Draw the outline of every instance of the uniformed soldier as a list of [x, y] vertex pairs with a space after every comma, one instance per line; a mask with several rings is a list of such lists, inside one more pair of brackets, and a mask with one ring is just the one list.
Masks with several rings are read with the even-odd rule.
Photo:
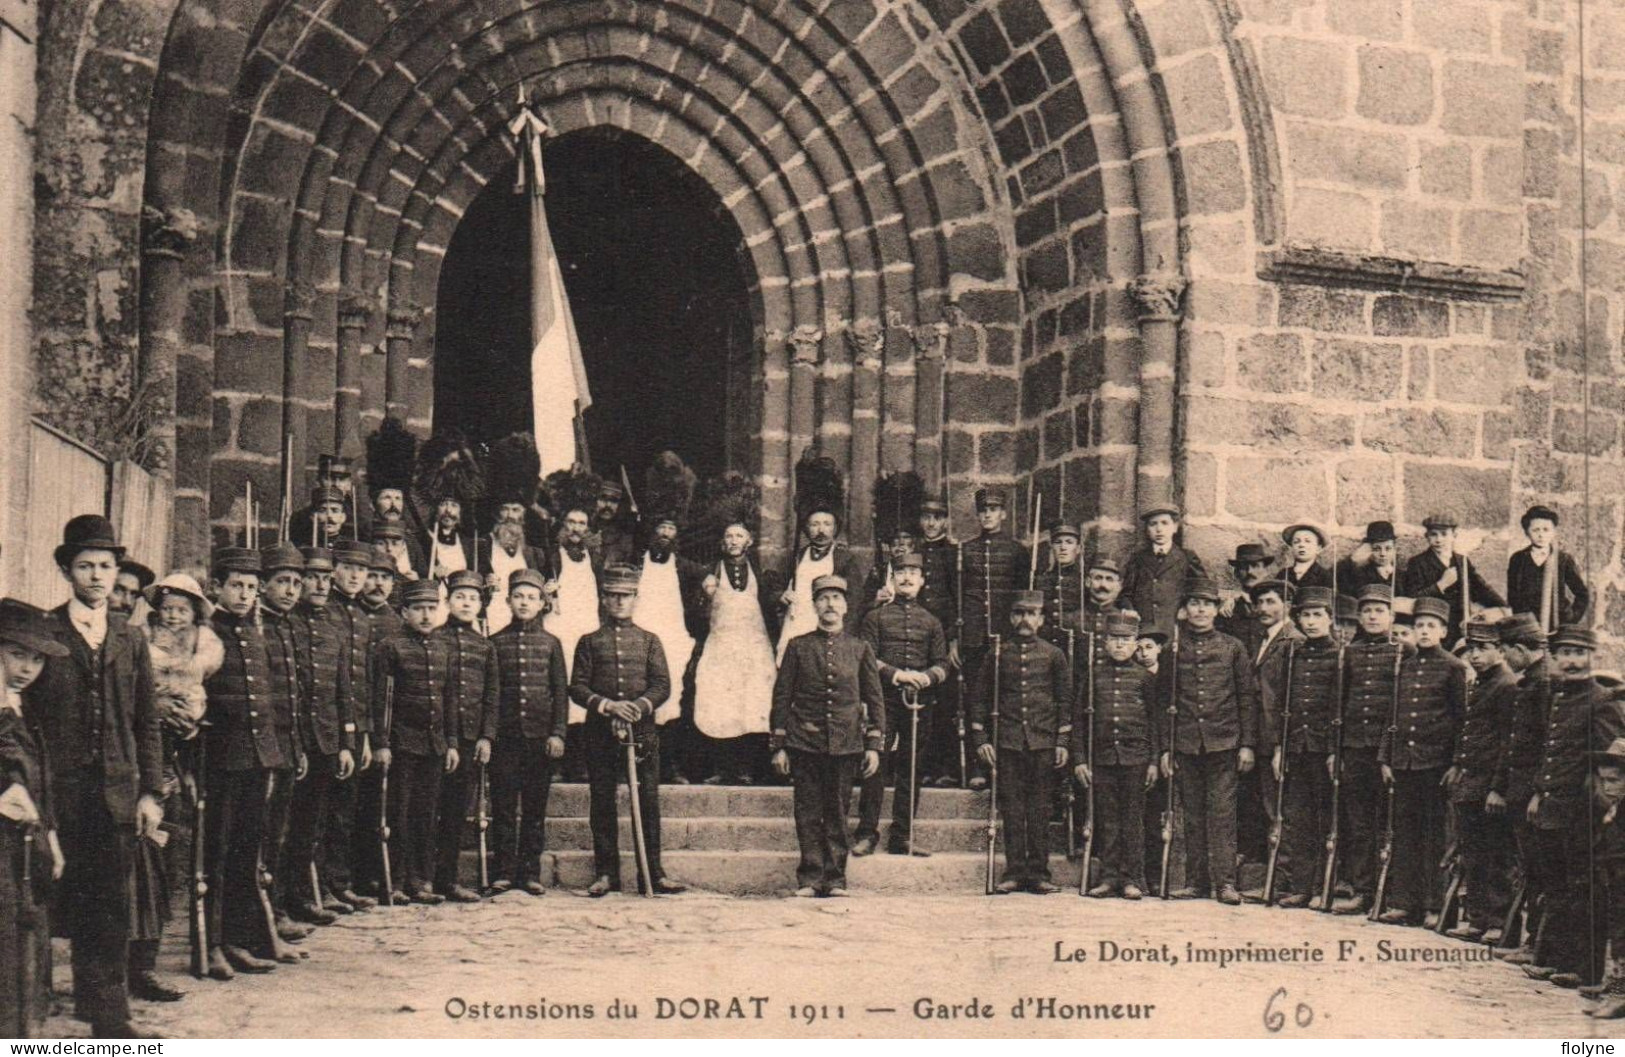
[[[1534, 793], [1534, 782], [1549, 721], [1552, 693], [1551, 666], [1547, 651], [1547, 637], [1534, 614], [1522, 613], [1503, 618], [1497, 624], [1504, 661], [1517, 677], [1517, 694], [1510, 726], [1504, 738], [1499, 766], [1493, 775], [1485, 801], [1486, 815], [1505, 815], [1511, 827], [1518, 869], [1517, 873], [1525, 887], [1524, 905], [1532, 933], [1545, 897], [1541, 889], [1542, 873], [1534, 860], [1538, 852], [1535, 833], [1523, 810]], [[1523, 936], [1493, 937], [1512, 948], [1503, 955], [1512, 964], [1530, 964], [1533, 954]]]
[[[1581, 624], [1590, 610], [1590, 593], [1573, 555], [1558, 548], [1557, 531], [1560, 517], [1550, 507], [1536, 504], [1527, 509], [1520, 521], [1530, 545], [1510, 555], [1507, 573], [1507, 602], [1513, 613], [1545, 614], [1546, 626], [1554, 628], [1560, 624]], [[1547, 566], [1555, 558], [1556, 566]]]
[[1385, 797], [1378, 751], [1393, 714], [1399, 667], [1414, 650], [1392, 634], [1396, 608], [1389, 586], [1375, 582], [1363, 588], [1356, 601], [1360, 629], [1345, 651], [1345, 699], [1343, 709], [1341, 794], [1347, 831], [1341, 840], [1347, 851], [1342, 857], [1353, 894], [1336, 902], [1333, 909], [1340, 914], [1364, 914], [1375, 894], [1378, 854], [1377, 823], [1384, 809]]
[[1513, 725], [1518, 698], [1517, 677], [1504, 661], [1497, 624], [1475, 619], [1466, 625], [1466, 659], [1475, 674], [1452, 765], [1445, 775], [1454, 814], [1466, 893], [1462, 918], [1448, 933], [1461, 939], [1478, 940], [1490, 929], [1500, 929], [1510, 897], [1507, 886], [1512, 840], [1510, 824], [1503, 809], [1492, 814], [1487, 811], [1487, 799]]
[[341, 654], [344, 649], [342, 618], [330, 605], [333, 565], [331, 552], [321, 547], [302, 550], [304, 591], [292, 615], [302, 698], [299, 735], [309, 761], [305, 778], [294, 785], [287, 839], [279, 875], [285, 880], [279, 889], [285, 911], [296, 920], [318, 925], [333, 924], [338, 914], [351, 914], [353, 907], [332, 897], [330, 883], [322, 878], [317, 850], [322, 841], [339, 783], [346, 782], [354, 773], [357, 735], [356, 708], [350, 671]]
[[448, 688], [449, 698], [445, 720], [447, 748], [455, 749], [458, 764], [442, 777], [436, 816], [434, 891], [455, 902], [478, 902], [479, 893], [459, 882], [458, 865], [470, 805], [477, 798], [480, 771], [490, 763], [497, 728], [499, 697], [499, 667], [495, 648], [476, 626], [483, 603], [483, 579], [477, 572], [465, 571], [446, 580], [448, 617], [437, 633], [446, 645], [449, 662]]
[[1390, 897], [1378, 920], [1391, 924], [1421, 924], [1438, 912], [1442, 895], [1437, 868], [1445, 849], [1446, 799], [1443, 780], [1455, 750], [1458, 732], [1466, 707], [1467, 665], [1440, 645], [1450, 620], [1450, 609], [1441, 597], [1421, 597], [1415, 603], [1416, 651], [1400, 662], [1398, 703], [1378, 751], [1384, 782], [1394, 786], [1393, 856], [1390, 868]]
[[360, 878], [351, 870], [362, 778], [372, 766], [371, 651], [373, 625], [363, 600], [375, 553], [368, 544], [340, 538], [332, 547], [333, 564], [332, 591], [327, 607], [338, 639], [339, 678], [348, 686], [357, 748], [356, 773], [333, 786], [328, 828], [321, 842], [325, 881], [331, 890], [334, 904], [327, 909], [339, 910], [339, 904], [364, 911], [376, 906], [378, 900], [356, 891]]
[[[1305, 587], [1332, 587], [1332, 573], [1317, 560], [1328, 543], [1322, 530], [1313, 524], [1302, 523], [1289, 526], [1280, 535], [1287, 548], [1287, 556], [1278, 576], [1288, 586], [1289, 596]], [[1296, 601], [1289, 597], [1289, 604]]]
[[1423, 596], [1443, 599], [1449, 605], [1449, 625], [1443, 644], [1448, 650], [1459, 639], [1462, 621], [1471, 615], [1463, 609], [1465, 595], [1475, 607], [1505, 607], [1505, 600], [1481, 576], [1475, 563], [1471, 563], [1465, 555], [1456, 553], [1457, 522], [1452, 517], [1433, 515], [1423, 521], [1428, 548], [1409, 559], [1400, 578], [1403, 594], [1420, 600]]
[[1368, 523], [1362, 540], [1352, 553], [1340, 559], [1337, 564], [1337, 587], [1340, 592], [1357, 600], [1365, 587], [1374, 584], [1387, 585], [1391, 591], [1398, 586], [1399, 578], [1396, 532], [1391, 521], [1376, 520]]
[[878, 772], [886, 733], [883, 694], [877, 659], [869, 643], [844, 631], [848, 588], [844, 578], [831, 575], [818, 578], [811, 587], [818, 622], [818, 628], [790, 641], [774, 683], [770, 742], [773, 770], [794, 783], [793, 809], [800, 852], [796, 897], [846, 897], [846, 864], [849, 847], [847, 820], [851, 789], [857, 777], [868, 778]]
[[994, 891], [1003, 895], [1023, 889], [1037, 895], [1055, 892], [1048, 865], [1049, 833], [1055, 771], [1066, 766], [1072, 729], [1072, 679], [1065, 653], [1038, 636], [1044, 620], [1044, 599], [1041, 591], [1017, 591], [1008, 618], [1014, 634], [1000, 645], [997, 671], [998, 697], [994, 698], [995, 670], [991, 654], [979, 673], [977, 690], [970, 707], [971, 737], [983, 766], [999, 769], [999, 809], [1004, 821], [1005, 869]]
[[959, 545], [949, 535], [949, 507], [942, 499], [922, 499], [920, 510], [920, 536], [913, 549], [921, 556], [924, 580], [918, 602], [941, 623], [948, 640], [951, 669], [949, 679], [938, 689], [937, 720], [933, 725], [930, 746], [920, 764], [925, 783], [943, 787], [957, 786], [964, 780], [960, 768], [962, 744], [960, 737], [963, 721], [961, 710], [959, 678], [958, 599], [955, 563]]
[[[1009, 624], [1012, 603], [1016, 593], [1025, 587], [1029, 566], [1029, 551], [1006, 533], [1007, 499], [1004, 490], [986, 486], [975, 493], [975, 506], [981, 530], [977, 538], [959, 543], [960, 555], [957, 560], [961, 578], [963, 624], [959, 637], [959, 660], [964, 669], [968, 690], [985, 684], [980, 671], [989, 652], [990, 636], [1002, 634]], [[968, 782], [971, 789], [986, 788], [987, 777], [977, 769]], [[986, 714], [989, 702], [964, 702], [967, 717], [978, 707]]]
[[1205, 569], [1196, 554], [1179, 544], [1180, 513], [1172, 507], [1155, 507], [1142, 512], [1140, 518], [1146, 544], [1129, 558], [1124, 568], [1122, 596], [1127, 606], [1165, 635], [1172, 634], [1186, 581], [1193, 577], [1206, 577]]
[[[1249, 608], [1263, 635], [1251, 650], [1260, 693], [1260, 735], [1270, 739], [1265, 751], [1278, 742], [1286, 689], [1287, 655], [1305, 637], [1290, 617], [1286, 584], [1279, 580], [1266, 580], [1253, 583]], [[1240, 781], [1238, 796], [1238, 847], [1244, 861], [1268, 864], [1270, 828], [1276, 824], [1278, 782], [1274, 766], [1254, 767], [1258, 782]], [[1277, 873], [1282, 880], [1292, 877], [1293, 861], [1290, 843], [1283, 840], [1277, 854]], [[1277, 885], [1277, 892], [1286, 891], [1285, 885]], [[1262, 900], [1261, 887], [1255, 898]]]
[[285, 942], [296, 942], [308, 936], [311, 927], [293, 922], [282, 908], [289, 879], [278, 873], [286, 842], [294, 785], [306, 777], [309, 763], [301, 741], [303, 689], [293, 612], [302, 594], [304, 558], [298, 548], [289, 543], [280, 543], [261, 550], [263, 586], [259, 596], [261, 625], [267, 645], [271, 675], [270, 698], [280, 739], [285, 739], [291, 750], [283, 767], [272, 771], [268, 778], [272, 789], [267, 807], [265, 838], [261, 857], [265, 885], [274, 913], [276, 933]]
[[318, 484], [311, 490], [309, 506], [295, 515], [289, 526], [290, 534], [301, 545], [332, 547], [342, 538], [354, 538], [354, 529], [349, 527], [349, 507], [345, 494], [332, 485]]
[[1093, 636], [1098, 654], [1104, 654], [1107, 623], [1120, 613], [1129, 611], [1122, 597], [1122, 569], [1116, 559], [1097, 553], [1087, 564], [1085, 572], [1085, 596], [1075, 622], [1078, 633], [1084, 636]]
[[1098, 883], [1088, 889], [1088, 895], [1102, 899], [1115, 893], [1129, 900], [1141, 900], [1145, 891], [1145, 845], [1142, 834], [1147, 792], [1156, 782], [1164, 686], [1134, 659], [1139, 623], [1119, 610], [1106, 620], [1100, 650], [1084, 650], [1075, 702], [1071, 746], [1075, 780], [1094, 791], [1094, 823], [1101, 867]]
[[659, 638], [633, 622], [638, 590], [637, 570], [625, 565], [606, 568], [601, 587], [602, 626], [577, 642], [569, 691], [571, 700], [587, 711], [583, 729], [590, 791], [590, 821], [594, 845], [595, 879], [586, 892], [595, 898], [620, 889], [620, 862], [616, 789], [625, 772], [624, 739], [632, 739], [639, 755], [639, 802], [651, 888], [658, 894], [676, 894], [687, 888], [665, 876], [661, 861], [659, 789], [659, 737], [653, 714], [671, 693], [670, 675]]
[[[936, 690], [947, 680], [949, 664], [946, 635], [939, 621], [917, 601], [924, 577], [922, 557], [909, 553], [893, 559], [893, 595], [889, 603], [870, 610], [860, 623], [857, 636], [867, 642], [876, 656], [885, 698], [886, 728], [890, 733], [891, 750], [882, 753], [880, 770], [863, 781], [859, 807], [860, 820], [851, 854], [861, 856], [873, 853], [878, 842], [879, 818], [886, 784], [894, 786], [892, 821], [887, 847], [888, 854], [908, 854], [909, 838], [919, 794], [918, 768], [920, 748], [930, 743], [930, 734], [938, 713]], [[910, 761], [914, 762], [915, 787], [907, 789]], [[917, 734], [909, 713], [917, 712]], [[915, 855], [927, 854], [916, 847]]]
[[447, 639], [434, 633], [440, 603], [439, 586], [427, 580], [409, 584], [402, 593], [406, 616], [401, 629], [383, 638], [375, 647], [372, 692], [378, 746], [374, 754], [380, 775], [388, 774], [389, 857], [394, 891], [389, 894], [392, 904], [410, 901], [435, 906], [445, 898], [434, 890], [436, 815], [442, 772], [455, 773], [463, 763], [455, 739], [448, 736], [449, 717], [457, 705], [450, 686], [452, 677]]
[[1262, 733], [1264, 747], [1270, 754], [1270, 770], [1276, 781], [1284, 781], [1283, 840], [1289, 845], [1290, 883], [1279, 886], [1278, 906], [1322, 908], [1319, 890], [1324, 867], [1324, 838], [1332, 830], [1332, 764], [1337, 722], [1341, 719], [1341, 701], [1337, 699], [1340, 653], [1332, 634], [1334, 594], [1330, 586], [1304, 586], [1295, 593], [1293, 608], [1303, 638], [1285, 643], [1286, 656], [1270, 674], [1278, 688], [1279, 710], [1266, 710]]
[[1044, 592], [1046, 607], [1043, 634], [1047, 641], [1066, 651], [1077, 631], [1085, 593], [1085, 569], [1080, 567], [1080, 533], [1076, 526], [1062, 522], [1052, 526], [1049, 531], [1050, 547], [1049, 561], [1037, 578], [1038, 588]]
[[1600, 1001], [1585, 1012], [1597, 1019], [1619, 1019], [1625, 1016], [1625, 820], [1620, 819], [1620, 805], [1625, 799], [1625, 705], [1616, 700], [1596, 712], [1591, 744], [1591, 804], [1596, 836], [1596, 853], [1603, 889], [1598, 898], [1607, 920], [1606, 938], [1612, 952], [1602, 980], [1593, 989]]
[[[382, 546], [374, 545], [369, 552], [367, 574], [359, 611], [366, 623], [368, 668], [367, 701], [371, 747], [374, 754], [384, 741], [382, 679], [376, 664], [377, 646], [404, 629], [404, 621], [394, 606], [396, 564], [393, 556]], [[376, 821], [386, 809], [382, 801], [382, 769], [364, 766], [356, 779], [354, 823], [350, 836], [351, 872], [357, 891], [369, 893], [378, 902], [390, 894], [383, 891], [382, 849], [376, 835]]]
[[421, 577], [415, 558], [410, 549], [411, 540], [404, 526], [394, 521], [374, 524], [371, 534], [372, 544], [389, 558], [388, 569], [391, 579], [391, 595], [395, 585], [411, 582]]
[[1181, 595], [1186, 614], [1175, 655], [1177, 688], [1175, 730], [1171, 748], [1164, 747], [1161, 770], [1175, 782], [1184, 822], [1187, 885], [1171, 893], [1173, 898], [1199, 898], [1210, 894], [1225, 904], [1240, 904], [1236, 882], [1236, 815], [1238, 774], [1252, 771], [1257, 740], [1258, 690], [1252, 662], [1239, 641], [1215, 629], [1220, 596], [1216, 582], [1199, 575], [1188, 580]]
[[208, 701], [205, 732], [207, 759], [208, 823], [205, 830], [208, 895], [209, 976], [230, 980], [233, 970], [260, 974], [274, 969], [280, 952], [262, 882], [263, 851], [266, 845], [269, 798], [273, 792], [272, 773], [293, 767], [291, 742], [281, 725], [274, 697], [268, 646], [256, 610], [261, 584], [261, 558], [255, 550], [225, 546], [215, 551], [211, 566], [217, 597], [212, 627], [224, 646], [224, 664], [205, 683]]
[[56, 639], [54, 624], [44, 612], [17, 599], [0, 599], [0, 821], [0, 916], [0, 977], [8, 985], [0, 988], [0, 1029], [14, 1038], [36, 1037], [50, 1008], [50, 935], [47, 900], [53, 880], [61, 878], [64, 864], [52, 809], [49, 757], [36, 707], [24, 705], [28, 692], [48, 663], [65, 664], [70, 650]]

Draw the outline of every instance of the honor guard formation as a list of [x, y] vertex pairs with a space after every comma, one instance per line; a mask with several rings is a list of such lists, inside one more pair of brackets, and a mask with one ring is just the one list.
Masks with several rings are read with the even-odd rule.
[[[474, 902], [509, 890], [544, 896], [545, 821], [554, 777], [588, 783], [596, 898], [632, 885], [648, 897], [685, 890], [661, 865], [663, 784], [792, 784], [799, 897], [845, 897], [849, 855], [929, 856], [913, 824], [922, 787], [987, 789], [985, 893], [1053, 894], [1052, 834], [1079, 868], [1078, 894], [1099, 899], [1205, 899], [1364, 917], [1481, 943], [1531, 976], [1584, 992], [1594, 1017], [1625, 1017], [1625, 686], [1593, 666], [1592, 598], [1551, 508], [1529, 508], [1501, 597], [1457, 544], [1450, 517], [1428, 517], [1425, 549], [1401, 562], [1393, 524], [1375, 520], [1348, 555], [1312, 523], [1237, 548], [1224, 583], [1182, 544], [1178, 509], [1146, 509], [1132, 554], [1083, 553], [1077, 525], [1043, 522], [1045, 496], [1033, 495], [1017, 540], [1007, 493], [991, 486], [974, 493], [979, 535], [950, 539], [948, 503], [908, 471], [875, 482], [876, 561], [866, 573], [843, 537], [845, 482], [832, 461], [808, 453], [794, 471], [797, 544], [782, 570], [758, 563], [758, 488], [738, 472], [700, 482], [677, 455], [662, 453], [634, 488], [578, 469], [541, 479], [535, 443], [519, 433], [478, 452], [456, 433], [418, 441], [392, 417], [368, 440], [364, 497], [345, 458], [323, 457], [307, 508], [286, 511], [276, 541], [261, 541], [252, 495], [243, 536], [215, 550], [210, 569], [159, 575], [129, 557], [104, 516], [74, 516], [53, 556], [73, 596], [48, 612], [18, 600], [0, 601], [0, 825], [8, 912], [0, 923], [8, 1030], [33, 1035], [45, 1013], [53, 933], [71, 941], [72, 1011], [100, 1036], [134, 1036], [129, 1003], [183, 998], [155, 969], [176, 887], [186, 890], [193, 975], [218, 982], [299, 965], [313, 929], [401, 903]], [[627, 786], [636, 876], [621, 875], [617, 795]]]

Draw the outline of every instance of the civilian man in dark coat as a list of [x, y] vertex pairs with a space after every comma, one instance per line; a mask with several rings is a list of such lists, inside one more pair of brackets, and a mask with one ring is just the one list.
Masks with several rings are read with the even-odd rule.
[[[1055, 771], [1066, 767], [1072, 724], [1072, 678], [1065, 653], [1038, 636], [1045, 616], [1042, 591], [1020, 591], [1013, 600], [1009, 620], [1014, 634], [998, 648], [998, 699], [994, 700], [995, 666], [991, 652], [979, 675], [977, 691], [970, 708], [971, 736], [983, 765], [999, 770], [999, 809], [1004, 821], [1005, 870], [994, 891], [1000, 895], [1022, 890], [1041, 895], [1059, 891], [1051, 882], [1048, 862], [1050, 821]], [[989, 719], [996, 707], [997, 722]]]
[[1368, 523], [1363, 539], [1352, 554], [1343, 557], [1336, 563], [1337, 589], [1343, 594], [1358, 600], [1364, 588], [1373, 584], [1386, 585], [1392, 591], [1398, 584], [1400, 575], [1397, 560], [1397, 539], [1392, 521], [1378, 520]]
[[106, 517], [82, 514], [68, 521], [54, 559], [73, 591], [73, 598], [50, 613], [57, 640], [71, 651], [68, 658], [49, 666], [44, 678], [30, 688], [29, 703], [52, 758], [51, 797], [66, 866], [56, 898], [72, 944], [74, 1009], [100, 1037], [144, 1037], [131, 1024], [126, 983], [129, 899], [134, 839], [156, 833], [162, 820], [162, 753], [150, 658], [144, 637], [121, 618], [108, 615], [107, 604], [123, 552]]
[[1507, 601], [1513, 613], [1531, 613], [1544, 620], [1543, 626], [1548, 632], [1560, 624], [1583, 624], [1590, 609], [1590, 593], [1572, 554], [1559, 548], [1556, 535], [1559, 519], [1556, 512], [1542, 504], [1527, 509], [1520, 522], [1530, 544], [1509, 557], [1507, 576]]
[[[1251, 608], [1256, 611], [1254, 619], [1262, 629], [1263, 639], [1251, 648], [1260, 694], [1260, 736], [1279, 730], [1286, 691], [1286, 660], [1294, 645], [1305, 637], [1291, 618], [1286, 598], [1289, 590], [1280, 579], [1257, 582], [1251, 589]], [[1270, 833], [1267, 828], [1276, 824], [1278, 783], [1273, 766], [1254, 767], [1258, 782], [1240, 781], [1238, 788], [1238, 847], [1245, 862], [1268, 863]], [[1291, 877], [1293, 864], [1290, 845], [1284, 840], [1277, 856], [1277, 874], [1281, 882]], [[1278, 883], [1277, 892], [1285, 891], [1285, 885]]]
[[1449, 625], [1442, 645], [1449, 650], [1459, 638], [1462, 622], [1472, 615], [1464, 609], [1464, 594], [1471, 605], [1485, 608], [1506, 606], [1505, 600], [1483, 578], [1476, 564], [1455, 551], [1457, 524], [1452, 517], [1433, 515], [1423, 521], [1429, 548], [1409, 559], [1400, 578], [1403, 593], [1412, 598], [1433, 597], [1442, 599], [1449, 605]]
[[845, 897], [847, 893], [845, 869], [849, 847], [847, 816], [854, 778], [868, 778], [878, 771], [885, 738], [885, 709], [878, 664], [870, 644], [842, 630], [847, 608], [847, 581], [831, 574], [817, 578], [810, 587], [819, 627], [789, 641], [774, 684], [770, 741], [774, 772], [791, 778], [794, 786], [794, 811], [799, 851], [796, 897]]
[[1187, 614], [1173, 662], [1177, 665], [1176, 730], [1171, 752], [1164, 750], [1162, 771], [1173, 778], [1184, 814], [1187, 886], [1171, 894], [1173, 898], [1197, 898], [1210, 894], [1226, 904], [1239, 904], [1240, 896], [1236, 886], [1236, 814], [1238, 774], [1252, 771], [1257, 740], [1258, 694], [1254, 667], [1240, 642], [1214, 628], [1220, 597], [1216, 583], [1205, 576], [1190, 579], [1181, 593]]
[[[1252, 596], [1253, 588], [1267, 579], [1272, 561], [1266, 548], [1260, 543], [1253, 542], [1239, 545], [1229, 563], [1241, 593], [1239, 597], [1224, 599], [1216, 625], [1219, 630], [1241, 641], [1250, 656], [1257, 660], [1268, 625], [1260, 620]], [[1282, 581], [1276, 581], [1280, 586], [1280, 597], [1284, 603], [1289, 604], [1291, 589]]]
[[1125, 605], [1139, 614], [1142, 621], [1167, 636], [1171, 636], [1181, 601], [1181, 594], [1188, 578], [1205, 576], [1204, 567], [1195, 553], [1179, 545], [1180, 513], [1172, 507], [1154, 507], [1143, 512], [1140, 517], [1146, 544], [1130, 557], [1124, 566], [1122, 600]]
[[628, 738], [637, 746], [640, 812], [651, 887], [658, 894], [677, 894], [687, 887], [665, 877], [661, 861], [659, 790], [659, 737], [653, 714], [671, 693], [670, 677], [660, 638], [632, 622], [638, 593], [638, 571], [625, 565], [606, 568], [600, 587], [603, 623], [597, 630], [579, 639], [571, 669], [570, 698], [588, 713], [583, 726], [590, 792], [590, 823], [594, 842], [595, 879], [586, 892], [595, 898], [620, 889], [620, 860], [616, 788], [626, 774], [625, 745]]
[[921, 763], [925, 783], [946, 787], [961, 784], [959, 726], [962, 719], [959, 680], [955, 674], [960, 663], [956, 561], [960, 553], [958, 544], [949, 534], [949, 508], [945, 501], [927, 498], [921, 502], [920, 534], [914, 549], [922, 558], [924, 578], [918, 601], [939, 620], [948, 639], [950, 658], [954, 671], [939, 690], [938, 721], [934, 725], [932, 742]]
[[442, 777], [437, 812], [433, 884], [436, 892], [455, 902], [478, 902], [479, 893], [459, 883], [458, 864], [470, 806], [477, 797], [480, 772], [490, 763], [497, 727], [499, 695], [499, 671], [495, 647], [475, 626], [483, 603], [483, 580], [477, 572], [454, 573], [446, 582], [448, 614], [446, 622], [436, 632], [446, 645], [449, 667], [445, 730], [448, 747], [455, 748], [458, 764]]
[[1296, 592], [1305, 587], [1333, 587], [1332, 572], [1318, 561], [1328, 542], [1322, 530], [1313, 524], [1301, 523], [1290, 526], [1280, 534], [1287, 547], [1287, 555], [1277, 576], [1289, 587], [1288, 603], [1293, 605]]

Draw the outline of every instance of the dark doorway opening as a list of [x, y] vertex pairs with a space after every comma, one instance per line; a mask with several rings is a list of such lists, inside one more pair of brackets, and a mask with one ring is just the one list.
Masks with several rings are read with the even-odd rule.
[[[749, 366], [752, 329], [741, 232], [718, 198], [683, 162], [647, 140], [613, 129], [589, 129], [551, 140], [545, 149], [548, 218], [582, 348], [593, 400], [585, 428], [594, 470], [611, 477], [624, 465], [636, 488], [654, 454], [675, 449], [701, 476], [739, 466], [753, 413]], [[435, 424], [457, 426], [478, 443], [531, 427], [528, 223], [526, 196], [514, 193], [512, 171], [490, 183], [465, 214], [448, 248], [439, 283], [436, 332]]]

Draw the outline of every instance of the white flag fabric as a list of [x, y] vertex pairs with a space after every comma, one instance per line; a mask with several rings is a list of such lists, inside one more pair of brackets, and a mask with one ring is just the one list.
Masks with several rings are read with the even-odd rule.
[[534, 194], [531, 198], [532, 268], [532, 330], [536, 340], [531, 359], [534, 434], [540, 456], [543, 477], [557, 470], [569, 470], [577, 460], [575, 418], [592, 405], [585, 368], [557, 258], [553, 248], [545, 214], [545, 199]]

